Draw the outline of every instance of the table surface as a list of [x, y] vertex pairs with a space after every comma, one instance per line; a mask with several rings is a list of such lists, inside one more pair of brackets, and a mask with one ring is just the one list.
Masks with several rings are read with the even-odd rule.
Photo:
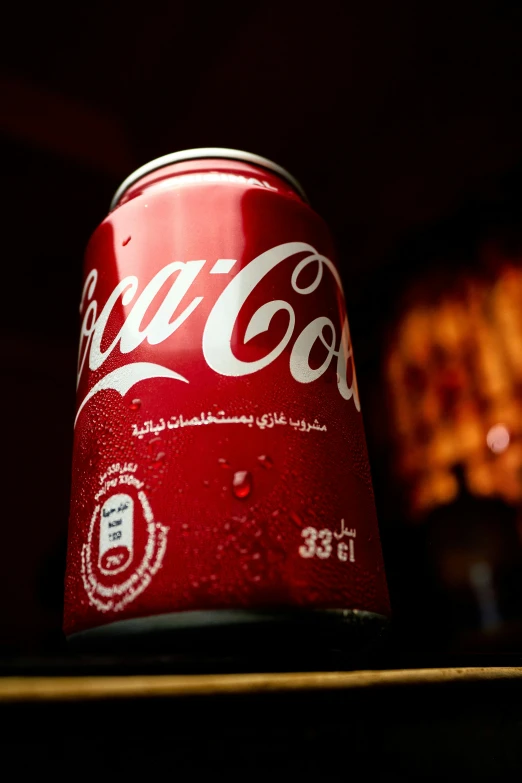
[[441, 780], [461, 775], [463, 780], [510, 780], [522, 778], [522, 666], [475, 667], [221, 674], [78, 674], [21, 676], [20, 671], [0, 678], [0, 750], [3, 768], [15, 767], [20, 777], [66, 769], [96, 776], [102, 771], [119, 778], [188, 772], [193, 780], [200, 773], [252, 780], [269, 775], [271, 780], [311, 778], [322, 781], [371, 780]]

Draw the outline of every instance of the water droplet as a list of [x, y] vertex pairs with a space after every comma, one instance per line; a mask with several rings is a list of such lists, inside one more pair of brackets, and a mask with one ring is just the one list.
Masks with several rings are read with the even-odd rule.
[[272, 468], [274, 464], [272, 458], [267, 455], [261, 455], [257, 457], [258, 462], [260, 463], [262, 467], [268, 470]]
[[137, 398], [136, 398], [131, 401], [130, 406], [129, 406], [131, 410], [136, 411], [140, 409], [141, 405], [141, 400]]
[[131, 236], [128, 236], [127, 238], [122, 241], [122, 246], [126, 246], [130, 241], [131, 240]]
[[274, 517], [274, 518], [278, 516], [280, 512], [277, 509], [272, 512], [272, 517]]
[[207, 488], [209, 487], [210, 483], [208, 480], [203, 480], [203, 486]]
[[154, 454], [158, 452], [159, 447], [163, 445], [163, 441], [160, 437], [156, 437], [152, 439], [151, 439], [148, 444], [148, 449], [150, 454]]
[[156, 469], [160, 468], [166, 456], [166, 452], [164, 451], [162, 438], [157, 437], [148, 442], [148, 451], [152, 458], [151, 468]]
[[303, 522], [299, 515], [296, 512], [292, 511], [289, 514], [289, 515], [293, 522], [299, 527], [303, 527]]
[[229, 469], [230, 467], [230, 463], [224, 458], [218, 458], [218, 463], [222, 469]]
[[246, 498], [250, 495], [252, 488], [252, 477], [249, 471], [235, 471], [232, 481], [232, 492], [237, 498], [242, 499]]

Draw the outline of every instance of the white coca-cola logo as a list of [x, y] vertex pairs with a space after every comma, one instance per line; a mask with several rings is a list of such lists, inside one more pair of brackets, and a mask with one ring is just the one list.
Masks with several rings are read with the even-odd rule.
[[[171, 337], [201, 303], [203, 296], [197, 296], [178, 314], [179, 305], [206, 264], [204, 260], [183, 262], [175, 261], [162, 268], [150, 281], [138, 296], [139, 280], [134, 274], [123, 278], [115, 287], [100, 312], [94, 296], [98, 279], [97, 269], [91, 270], [85, 282], [80, 307], [83, 320], [81, 329], [77, 378], [78, 384], [87, 363], [90, 371], [97, 371], [118, 346], [122, 355], [131, 353], [146, 339], [150, 345], [158, 345]], [[243, 304], [271, 270], [294, 255], [307, 253], [293, 268], [291, 279], [292, 290], [303, 296], [311, 295], [320, 285], [325, 269], [330, 272], [342, 293], [341, 279], [333, 263], [307, 243], [291, 242], [276, 246], [256, 257], [236, 274], [217, 299], [207, 319], [202, 336], [202, 353], [207, 365], [217, 373], [227, 376], [243, 376], [258, 372], [275, 361], [288, 346], [294, 335], [296, 319], [294, 310], [290, 303], [282, 299], [270, 300], [257, 309], [247, 326], [243, 339], [245, 343], [269, 329], [273, 316], [280, 311], [288, 312], [288, 326], [279, 343], [265, 356], [253, 361], [241, 361], [232, 351], [232, 337], [235, 324]], [[298, 383], [311, 383], [324, 374], [335, 357], [339, 392], [345, 400], [353, 399], [356, 409], [361, 411], [354, 368], [349, 386], [347, 380], [347, 365], [352, 353], [348, 323], [345, 316], [339, 335], [332, 320], [324, 316], [313, 319], [296, 338], [290, 351], [289, 372]], [[189, 383], [188, 379], [173, 369], [156, 363], [135, 361], [127, 363], [108, 373], [91, 388], [79, 406], [75, 422], [86, 403], [99, 391], [112, 389], [124, 396], [139, 381], [161, 377]], [[116, 306], [127, 307], [135, 301], [121, 328], [108, 347], [102, 350], [104, 334], [112, 312]], [[160, 290], [172, 277], [172, 284], [147, 325], [141, 328], [148, 310]], [[327, 353], [322, 365], [313, 369], [310, 365], [310, 354], [317, 340], [321, 341]], [[210, 270], [209, 274], [228, 274], [236, 263], [234, 259], [218, 259]], [[315, 279], [305, 286], [298, 285], [301, 274], [310, 264], [316, 265]]]

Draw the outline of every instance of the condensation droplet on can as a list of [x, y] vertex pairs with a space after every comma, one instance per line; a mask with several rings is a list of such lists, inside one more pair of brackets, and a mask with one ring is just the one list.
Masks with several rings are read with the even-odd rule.
[[230, 463], [224, 458], [218, 458], [218, 463], [222, 469], [229, 469], [230, 467]]
[[141, 400], [138, 398], [136, 398], [131, 401], [130, 406], [129, 406], [131, 410], [136, 411], [140, 409], [141, 405]]
[[252, 488], [252, 477], [249, 471], [236, 471], [233, 476], [232, 483], [232, 493], [239, 499], [245, 499], [250, 495]]
[[163, 446], [163, 442], [161, 438], [159, 437], [155, 437], [148, 442], [148, 450], [151, 455], [156, 454], [161, 446]]
[[155, 459], [152, 463], [152, 468], [157, 469], [161, 467], [166, 455], [165, 451], [160, 451], [155, 455]]
[[131, 240], [131, 236], [128, 236], [127, 238], [122, 241], [122, 246], [126, 246], [130, 241]]
[[267, 455], [261, 455], [256, 458], [262, 467], [268, 470], [272, 468], [274, 464], [272, 458]]

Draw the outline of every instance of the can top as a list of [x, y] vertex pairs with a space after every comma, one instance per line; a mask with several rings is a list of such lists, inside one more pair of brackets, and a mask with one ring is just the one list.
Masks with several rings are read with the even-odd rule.
[[285, 169], [267, 158], [252, 153], [232, 149], [213, 147], [207, 147], [180, 151], [168, 154], [153, 160], [137, 169], [125, 179], [115, 193], [110, 206], [111, 211], [115, 209], [123, 194], [138, 180], [158, 169], [180, 162], [198, 159], [213, 158], [231, 159], [259, 166], [274, 172], [287, 181], [308, 204], [308, 199], [304, 190], [298, 181]]

